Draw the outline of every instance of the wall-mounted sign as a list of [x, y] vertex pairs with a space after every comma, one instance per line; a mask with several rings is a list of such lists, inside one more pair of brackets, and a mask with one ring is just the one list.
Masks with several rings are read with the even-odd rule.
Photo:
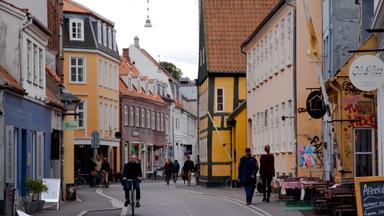
[[307, 98], [306, 105], [306, 110], [311, 117], [315, 119], [319, 119], [323, 117], [324, 116], [326, 112], [325, 103], [324, 103], [321, 91], [317, 90], [313, 91], [312, 91]]
[[349, 69], [349, 77], [353, 85], [360, 90], [365, 91], [370, 91], [378, 89], [384, 82], [384, 65], [383, 61], [379, 58], [375, 56], [369, 55], [365, 55], [359, 57], [353, 61]]
[[65, 121], [67, 122], [63, 122], [63, 129], [66, 130], [73, 130], [78, 129], [78, 121]]
[[99, 148], [100, 144], [100, 133], [97, 131], [93, 131], [91, 134], [91, 148]]
[[132, 136], [134, 137], [138, 137], [139, 135], [139, 131], [132, 131]]
[[384, 211], [384, 176], [374, 176], [370, 177], [354, 177], [354, 183], [356, 195], [356, 203], [358, 216], [373, 215], [383, 215]]

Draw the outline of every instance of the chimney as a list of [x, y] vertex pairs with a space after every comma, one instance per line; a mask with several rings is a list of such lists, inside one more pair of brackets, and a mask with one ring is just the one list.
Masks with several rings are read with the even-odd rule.
[[134, 41], [134, 46], [139, 49], [140, 49], [139, 40], [138, 36], [135, 36]]
[[127, 48], [123, 48], [123, 57], [126, 58], [129, 63], [131, 63], [131, 60], [129, 54], [129, 49]]

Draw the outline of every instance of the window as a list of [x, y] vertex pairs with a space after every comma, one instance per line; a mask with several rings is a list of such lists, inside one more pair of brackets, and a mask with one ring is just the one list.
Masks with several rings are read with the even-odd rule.
[[98, 21], [97, 26], [98, 41], [98, 43], [100, 43], [101, 45], [102, 41], [102, 30], [101, 23], [102, 22]]
[[133, 128], [134, 124], [134, 108], [132, 105], [130, 108], [130, 126], [132, 126]]
[[70, 40], [84, 40], [84, 21], [80, 19], [71, 19], [70, 22]]
[[217, 88], [216, 91], [216, 111], [219, 112], [223, 112], [224, 110], [224, 89], [222, 88]]
[[180, 127], [179, 122], [179, 118], [176, 118], [175, 121], [175, 127], [178, 128]]
[[114, 122], [113, 118], [114, 119], [113, 109], [112, 105], [110, 105], [109, 112], [109, 125], [108, 130], [112, 130], [113, 128]]
[[150, 129], [151, 127], [151, 111], [147, 109], [147, 120], [146, 118], [147, 122], [146, 125], [147, 123], [147, 128]]
[[99, 104], [99, 126], [101, 130], [104, 130], [104, 126], [103, 115], [103, 104], [101, 101]]
[[71, 62], [70, 68], [71, 72], [70, 79], [70, 83], [86, 83], [86, 79], [85, 62], [85, 58], [83, 57], [70, 57], [70, 64]]
[[117, 31], [113, 30], [113, 43], [112, 41], [113, 45], [113, 50], [117, 51], [116, 36], [116, 32]]
[[130, 75], [129, 74], [127, 79], [128, 89], [131, 90], [132, 90], [132, 79]]
[[107, 131], [109, 127], [108, 124], [108, 105], [106, 104], [104, 104], [104, 112], [103, 110], [104, 118], [104, 130]]
[[155, 97], [156, 95], [156, 85], [157, 85], [155, 81], [152, 85], [152, 93]]
[[77, 115], [78, 126], [81, 128], [85, 128], [86, 111], [86, 105], [85, 101], [81, 101], [78, 106], [77, 109], [78, 117]]
[[155, 113], [156, 112], [152, 111], [152, 130], [155, 130], [156, 128], [156, 118]]
[[160, 113], [156, 113], [156, 118], [157, 116], [156, 123], [156, 130], [159, 131], [160, 131]]
[[128, 126], [129, 122], [128, 113], [128, 106], [126, 105], [124, 105], [124, 126]]
[[104, 79], [103, 77], [103, 85], [105, 88], [108, 84], [108, 80], [107, 82], [108, 76], [107, 78], [108, 69], [107, 71], [108, 67], [107, 62], [104, 62], [103, 75]]
[[162, 112], [160, 115], [160, 131], [164, 131], [164, 115]]
[[148, 85], [148, 79], [145, 84], [145, 91], [148, 95], [148, 87], [149, 83]]
[[117, 67], [118, 66], [114, 65], [114, 80], [115, 80], [114, 84], [115, 84], [114, 86], [114, 90], [118, 90], [119, 86], [118, 88], [119, 84], [118, 85], [119, 81], [119, 75], [117, 69]]
[[145, 119], [146, 113], [144, 108], [142, 108], [141, 111], [141, 127], [144, 128], [145, 128]]
[[110, 28], [108, 28], [108, 47], [112, 49], [112, 33]]
[[119, 128], [119, 121], [118, 116], [119, 118], [118, 110], [117, 106], [115, 106], [114, 115], [114, 125], [113, 129], [116, 130]]
[[33, 78], [33, 83], [36, 84], [37, 84], [37, 77], [39, 72], [37, 71], [39, 71], [38, 58], [38, 50], [37, 45], [32, 46], [34, 47], [34, 52], [33, 59], [34, 63]]
[[140, 127], [140, 108], [136, 107], [136, 114], [135, 112], [136, 116], [135, 123], [136, 121], [136, 127]]
[[27, 80], [28, 82], [32, 82], [32, 58], [33, 60], [32, 55], [33, 57], [32, 48], [32, 42], [29, 40], [27, 40]]
[[103, 79], [102, 68], [103, 64], [102, 66], [102, 60], [98, 60], [98, 65], [97, 63], [98, 70], [97, 68], [98, 72], [98, 82], [101, 87], [103, 84]]
[[112, 65], [113, 64], [109, 63], [109, 81], [108, 86], [111, 90], [113, 87], [114, 80], [113, 77], [114, 77]]
[[106, 25], [104, 22], [103, 27], [103, 42], [104, 46], [107, 46], [107, 34]]
[[375, 169], [374, 160], [375, 162], [374, 153], [375, 149], [374, 144], [374, 132], [372, 128], [354, 128], [354, 134], [355, 164], [355, 175], [356, 177], [363, 176], [374, 176], [375, 174]]

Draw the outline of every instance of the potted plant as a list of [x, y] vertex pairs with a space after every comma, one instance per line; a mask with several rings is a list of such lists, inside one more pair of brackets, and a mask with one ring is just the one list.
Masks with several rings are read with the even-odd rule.
[[31, 214], [41, 211], [44, 205], [45, 201], [39, 199], [41, 193], [47, 191], [48, 189], [47, 185], [41, 180], [43, 179], [33, 179], [29, 178], [26, 182], [26, 188], [29, 194], [29, 198], [28, 201], [24, 202], [26, 211], [26, 213]]

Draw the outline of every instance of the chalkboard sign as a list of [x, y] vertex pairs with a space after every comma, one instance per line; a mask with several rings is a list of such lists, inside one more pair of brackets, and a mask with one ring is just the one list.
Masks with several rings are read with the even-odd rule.
[[384, 176], [377, 177], [376, 175], [371, 177], [356, 177], [354, 181], [355, 181], [356, 201], [358, 216], [375, 216], [384, 215]]

